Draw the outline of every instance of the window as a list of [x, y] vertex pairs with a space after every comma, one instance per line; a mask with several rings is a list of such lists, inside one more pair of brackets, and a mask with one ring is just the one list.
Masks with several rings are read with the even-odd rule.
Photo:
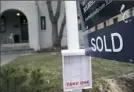
[[104, 29], [106, 26], [106, 20], [104, 23]]
[[79, 23], [78, 26], [78, 30], [82, 30], [81, 23]]
[[79, 16], [77, 17], [78, 21], [78, 30], [82, 30], [81, 21], [80, 22], [80, 17]]
[[45, 16], [41, 16], [41, 30], [45, 30], [46, 28], [46, 20]]
[[133, 14], [133, 8], [131, 8], [130, 11], [130, 15], [132, 18]]
[[118, 22], [118, 18], [114, 18], [113, 21], [114, 24]]
[[95, 31], [99, 30], [97, 29], [97, 25], [95, 25]]
[[3, 16], [1, 16], [0, 21], [0, 33], [4, 33], [6, 31], [5, 28], [5, 17]]

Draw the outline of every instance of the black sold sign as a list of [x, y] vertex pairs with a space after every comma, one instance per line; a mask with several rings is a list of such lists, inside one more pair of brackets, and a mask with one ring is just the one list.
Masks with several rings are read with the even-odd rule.
[[[91, 47], [92, 51], [97, 52], [95, 51], [102, 52], [102, 51], [109, 52], [120, 52], [123, 48], [123, 39], [121, 35], [117, 32], [113, 33], [110, 34], [111, 38], [110, 37], [111, 42], [111, 46], [110, 47], [112, 48], [108, 48], [107, 46], [106, 35], [104, 35], [101, 39], [101, 36], [96, 37], [96, 39], [93, 37], [92, 36], [91, 41], [92, 49]], [[115, 42], [118, 40], [114, 38], [118, 38], [119, 40], [119, 47], [116, 48], [115, 46]]]
[[88, 48], [86, 48], [86, 50], [88, 49], [91, 51], [86, 51], [86, 55], [91, 55], [91, 56], [103, 58], [113, 60], [129, 62], [134, 63], [134, 17], [132, 17], [128, 19], [130, 21], [127, 23], [125, 23], [122, 21], [115, 24], [99, 30], [94, 32], [87, 35], [88, 41]]

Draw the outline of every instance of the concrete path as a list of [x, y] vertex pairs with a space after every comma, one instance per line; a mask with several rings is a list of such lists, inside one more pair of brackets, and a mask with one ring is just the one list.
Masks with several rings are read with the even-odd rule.
[[31, 52], [26, 52], [28, 53], [23, 53], [11, 54], [5, 54], [1, 55], [1, 65], [7, 64], [8, 63], [12, 61], [18, 57], [21, 56], [25, 56], [30, 55], [35, 53]]
[[21, 55], [19, 54], [9, 54], [7, 55], [2, 55], [1, 58], [1, 65], [7, 64], [9, 62], [15, 59]]

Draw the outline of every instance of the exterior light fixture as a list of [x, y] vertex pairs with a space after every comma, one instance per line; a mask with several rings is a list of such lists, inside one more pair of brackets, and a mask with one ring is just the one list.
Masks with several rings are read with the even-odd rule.
[[17, 16], [20, 16], [20, 13], [16, 13]]

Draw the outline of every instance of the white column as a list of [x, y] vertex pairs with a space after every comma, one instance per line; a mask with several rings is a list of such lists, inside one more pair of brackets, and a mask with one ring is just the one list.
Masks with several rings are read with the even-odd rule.
[[[79, 49], [79, 42], [78, 27], [77, 12], [76, 1], [65, 1], [66, 20], [67, 32], [67, 38], [68, 46], [68, 50], [75, 50]], [[71, 91], [74, 92], [82, 92], [82, 90], [73, 90], [75, 91]]]
[[76, 1], [65, 1], [65, 7], [66, 11], [65, 9], [66, 13], [66, 19], [67, 33], [67, 37], [68, 47], [69, 51], [71, 49], [75, 50], [73, 49], [79, 49], [79, 45], [78, 30], [78, 25], [77, 14]]

